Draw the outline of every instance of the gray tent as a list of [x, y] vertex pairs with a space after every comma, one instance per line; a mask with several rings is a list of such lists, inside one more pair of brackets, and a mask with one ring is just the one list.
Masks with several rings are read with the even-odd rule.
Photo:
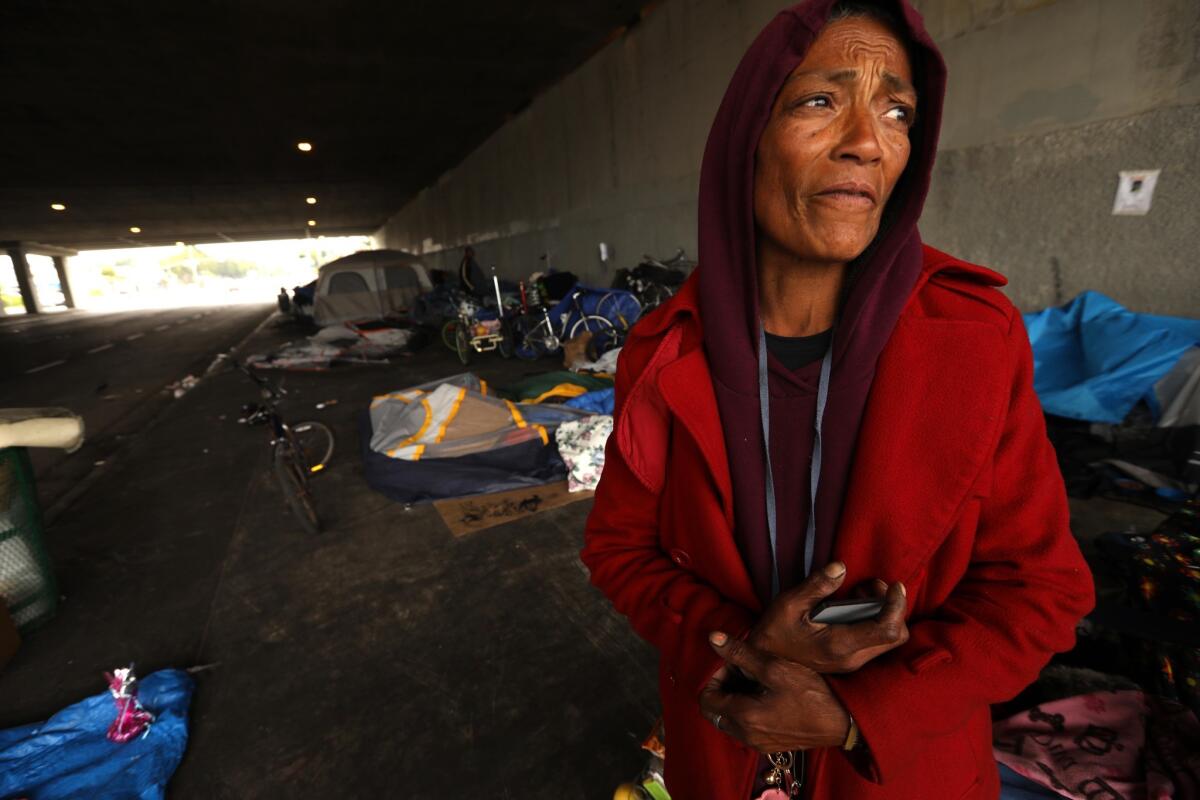
[[418, 258], [402, 251], [381, 249], [362, 251], [337, 259], [320, 267], [314, 302], [314, 318], [318, 325], [325, 326], [350, 321], [362, 321], [406, 314], [418, 295], [433, 289], [428, 274]]

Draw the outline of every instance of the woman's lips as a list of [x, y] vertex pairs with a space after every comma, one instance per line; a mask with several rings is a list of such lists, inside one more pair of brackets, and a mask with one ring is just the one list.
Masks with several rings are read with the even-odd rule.
[[831, 186], [813, 196], [825, 203], [848, 209], [869, 209], [874, 207], [876, 202], [874, 192], [868, 185], [851, 183]]

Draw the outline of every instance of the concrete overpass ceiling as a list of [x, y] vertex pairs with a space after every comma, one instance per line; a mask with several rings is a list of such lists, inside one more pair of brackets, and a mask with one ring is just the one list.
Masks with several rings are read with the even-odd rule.
[[[417, 192], [461, 160], [538, 93], [577, 67], [621, 26], [636, 18], [645, 0], [555, 0], [351, 2], [331, 3], [320, 0], [149, 4], [127, 0], [13, 0], [0, 9], [0, 240], [28, 240], [76, 248], [303, 235], [311, 218], [325, 235], [373, 231]], [[309, 154], [296, 149], [301, 140], [314, 144]]]

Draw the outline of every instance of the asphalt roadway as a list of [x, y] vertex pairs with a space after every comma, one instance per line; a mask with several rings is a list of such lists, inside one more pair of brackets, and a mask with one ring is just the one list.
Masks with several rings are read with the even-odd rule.
[[[2, 402], [62, 404], [83, 411], [101, 447], [98, 455], [74, 454], [81, 468], [106, 460], [47, 527], [47, 540], [62, 598], [56, 618], [26, 637], [13, 662], [0, 670], [0, 728], [36, 721], [104, 688], [102, 672], [135, 661], [140, 675], [166, 667], [197, 668], [188, 749], [167, 795], [182, 798], [607, 798], [646, 763], [638, 746], [658, 714], [656, 657], [589, 582], [578, 557], [589, 501], [543, 511], [526, 519], [455, 538], [431, 505], [405, 507], [371, 491], [363, 475], [357, 422], [372, 396], [463, 371], [454, 356], [439, 343], [391, 365], [346, 367], [318, 373], [271, 373], [289, 392], [282, 411], [289, 420], [318, 419], [332, 427], [338, 441], [331, 465], [313, 484], [326, 532], [309, 537], [289, 515], [269, 469], [266, 433], [237, 424], [237, 408], [257, 394], [244, 376], [219, 366], [179, 399], [161, 393], [164, 385], [189, 373], [202, 374], [217, 354], [253, 330], [238, 355], [261, 352], [300, 334], [286, 323], [260, 307], [98, 319], [51, 319], [7, 335]], [[507, 361], [490, 354], [471, 367], [495, 386], [557, 365]], [[134, 396], [158, 393], [150, 405]], [[63, 464], [52, 475], [75, 474]]]
[[175, 397], [168, 387], [190, 374], [201, 375], [216, 354], [233, 347], [267, 318], [272, 309], [264, 304], [105, 313], [74, 311], [40, 315], [0, 317], [0, 408], [64, 407], [84, 417], [87, 443], [80, 452], [68, 455], [56, 450], [31, 450], [43, 508], [55, 517], [62, 503], [97, 466], [103, 468]]

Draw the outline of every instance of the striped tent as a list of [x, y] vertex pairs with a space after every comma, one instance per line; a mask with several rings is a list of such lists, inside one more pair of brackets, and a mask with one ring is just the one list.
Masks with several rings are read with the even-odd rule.
[[494, 450], [536, 440], [548, 447], [553, 441], [553, 429], [561, 422], [583, 416], [588, 413], [569, 408], [516, 403], [497, 397], [487, 384], [472, 373], [463, 374], [373, 398], [370, 409], [371, 429], [370, 450], [393, 458], [410, 461], [452, 458]]

